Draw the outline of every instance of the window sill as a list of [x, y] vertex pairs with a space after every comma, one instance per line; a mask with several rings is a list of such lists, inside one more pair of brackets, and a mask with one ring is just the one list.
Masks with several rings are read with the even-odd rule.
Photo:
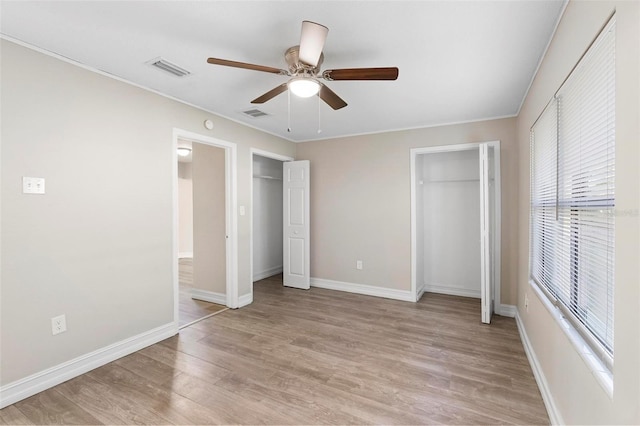
[[611, 399], [613, 398], [613, 377], [612, 373], [585, 341], [571, 323], [567, 320], [559, 309], [552, 304], [547, 297], [537, 285], [531, 281], [529, 281], [530, 286], [535, 293], [556, 321], [592, 373], [596, 380]]

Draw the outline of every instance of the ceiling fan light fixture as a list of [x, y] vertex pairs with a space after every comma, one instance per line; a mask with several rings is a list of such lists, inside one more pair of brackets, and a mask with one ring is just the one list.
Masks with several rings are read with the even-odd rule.
[[288, 87], [291, 92], [295, 95], [299, 97], [306, 98], [316, 95], [319, 91], [320, 87], [320, 83], [313, 78], [301, 77], [297, 77], [292, 79], [288, 83]]
[[178, 147], [177, 150], [177, 154], [182, 157], [186, 157], [190, 155], [191, 151], [192, 151], [191, 148], [185, 147]]

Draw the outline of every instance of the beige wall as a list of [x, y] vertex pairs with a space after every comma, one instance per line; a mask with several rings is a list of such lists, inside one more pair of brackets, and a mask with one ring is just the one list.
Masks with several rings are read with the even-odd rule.
[[[1, 244], [0, 383], [4, 385], [98, 349], [173, 321], [172, 264], [173, 260], [173, 171], [172, 132], [175, 127], [236, 143], [238, 147], [238, 205], [250, 206], [250, 147], [292, 156], [296, 153], [294, 144], [102, 75], [78, 67], [6, 41], [2, 41], [1, 84]], [[249, 262], [249, 219], [247, 215], [238, 217], [238, 243], [240, 295], [249, 293], [251, 282]], [[46, 177], [47, 195], [31, 196], [21, 194], [21, 176]], [[52, 337], [50, 318], [65, 313], [68, 332]], [[202, 124], [205, 119], [213, 119], [216, 128], [208, 132]]]
[[[514, 213], [518, 204], [517, 181], [517, 145], [515, 140], [516, 118], [503, 119], [380, 134], [335, 139], [298, 144], [296, 159], [311, 160], [311, 277], [404, 290], [411, 289], [410, 178], [410, 148], [501, 140], [502, 192], [502, 304], [516, 304], [517, 217]], [[363, 271], [355, 270], [356, 260], [363, 260]]]
[[193, 143], [192, 147], [193, 163], [193, 213], [194, 235], [193, 284], [196, 289], [205, 290], [211, 292], [226, 294], [226, 240], [225, 207], [225, 149], [198, 143]]
[[193, 193], [192, 166], [192, 162], [178, 162], [178, 224], [179, 254], [193, 254]]
[[[640, 315], [640, 289], [638, 265], [640, 257], [639, 217], [640, 157], [639, 59], [640, 51], [640, 14], [638, 1], [578, 2], [569, 3], [545, 58], [518, 117], [518, 140], [520, 155], [519, 190], [520, 194], [519, 215], [518, 309], [535, 353], [538, 359], [561, 418], [568, 424], [616, 424], [623, 423], [640, 424]], [[616, 210], [621, 213], [616, 216], [614, 360], [614, 390], [612, 400], [603, 390], [565, 335], [529, 286], [528, 280], [529, 154], [529, 130], [537, 117], [612, 13], [617, 8], [616, 50]], [[523, 304], [526, 294], [530, 302], [528, 313]]]

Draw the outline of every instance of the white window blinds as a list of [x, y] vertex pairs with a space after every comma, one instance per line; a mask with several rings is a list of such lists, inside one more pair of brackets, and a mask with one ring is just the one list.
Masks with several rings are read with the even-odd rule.
[[531, 252], [530, 267], [532, 280], [540, 285], [608, 365], [612, 365], [613, 345], [615, 163], [615, 23], [613, 18], [582, 58], [533, 127], [531, 133]]

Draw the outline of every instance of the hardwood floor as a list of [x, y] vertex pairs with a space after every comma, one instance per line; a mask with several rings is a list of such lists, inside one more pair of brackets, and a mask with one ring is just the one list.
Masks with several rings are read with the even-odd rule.
[[179, 324], [181, 327], [207, 316], [213, 313], [218, 312], [226, 308], [226, 306], [199, 300], [192, 299], [191, 294], [191, 290], [193, 287], [193, 260], [190, 258], [181, 258], [179, 261]]
[[73, 424], [130, 424], [134, 423], [165, 424], [548, 424], [549, 420], [520, 341], [514, 319], [494, 317], [491, 326], [481, 325], [479, 300], [428, 293], [416, 304], [314, 288], [309, 291], [283, 288], [281, 278], [276, 277], [254, 284], [254, 304], [238, 310], [229, 310], [185, 328], [178, 335], [78, 377], [0, 411], [0, 423]]

